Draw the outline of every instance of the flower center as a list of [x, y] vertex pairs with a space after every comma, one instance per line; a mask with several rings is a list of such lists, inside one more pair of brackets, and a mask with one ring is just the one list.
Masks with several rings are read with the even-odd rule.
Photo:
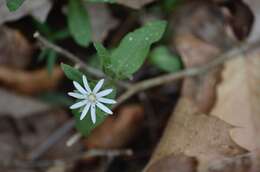
[[91, 92], [88, 96], [88, 100], [92, 103], [96, 102], [96, 96], [92, 93]]

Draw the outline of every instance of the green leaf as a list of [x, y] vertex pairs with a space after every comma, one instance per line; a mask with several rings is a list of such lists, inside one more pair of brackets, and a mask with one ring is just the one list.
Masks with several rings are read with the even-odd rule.
[[59, 92], [44, 92], [39, 95], [39, 99], [42, 101], [47, 103], [53, 106], [62, 106], [66, 107], [72, 105], [74, 101], [69, 97], [63, 93]]
[[32, 24], [35, 28], [37, 30], [42, 34], [46, 36], [47, 37], [49, 37], [53, 31], [53, 30], [45, 21], [44, 23], [40, 22], [37, 20], [33, 18], [32, 19]]
[[53, 41], [58, 41], [69, 37], [70, 35], [70, 34], [67, 28], [65, 28], [65, 29], [57, 31], [52, 34], [51, 34], [49, 39]]
[[79, 0], [71, 0], [69, 1], [68, 14], [68, 23], [70, 32], [72, 35], [72, 36], [77, 43], [82, 46], [88, 46], [91, 40], [91, 28], [89, 18], [86, 10], [83, 3]]
[[88, 64], [93, 67], [97, 69], [102, 70], [103, 66], [102, 68], [101, 59], [102, 58], [98, 58], [100, 57], [96, 54], [95, 54], [93, 55], [92, 55], [88, 58], [87, 63]]
[[111, 55], [109, 51], [100, 43], [94, 43], [94, 46], [97, 51], [98, 56], [100, 59], [101, 65], [105, 74], [109, 76], [114, 77], [115, 75], [112, 68], [111, 59]]
[[83, 75], [80, 71], [69, 65], [62, 63], [61, 66], [67, 78], [73, 81], [76, 81], [82, 84], [83, 83], [82, 80], [82, 75]]
[[57, 58], [57, 53], [55, 51], [51, 50], [51, 52], [50, 50], [47, 56], [46, 66], [47, 65], [48, 74], [51, 75], [53, 71]]
[[24, 0], [6, 0], [7, 6], [10, 12], [11, 10], [12, 12], [15, 11], [23, 4]]
[[115, 3], [117, 1], [115, 0], [86, 0], [89, 2], [97, 2], [110, 3]]
[[174, 72], [178, 71], [182, 68], [182, 64], [180, 59], [178, 56], [172, 55], [168, 49], [164, 46], [160, 46], [160, 47], [155, 48], [151, 53], [149, 58], [150, 62], [160, 69], [166, 72]]
[[151, 44], [160, 40], [166, 28], [166, 22], [164, 21], [156, 21], [148, 24], [126, 35], [120, 43], [119, 47], [114, 51], [112, 52], [111, 59], [111, 67], [116, 75], [117, 78], [120, 79], [126, 78], [130, 76], [140, 68], [144, 62], [149, 52], [149, 51]]
[[[80, 110], [74, 110], [72, 111], [75, 117], [76, 121], [76, 127], [79, 132], [84, 136], [88, 136], [91, 132], [91, 131], [102, 123], [103, 123], [106, 118], [109, 116], [98, 108], [96, 108], [96, 122], [94, 125], [91, 119], [90, 110], [84, 119], [82, 120], [80, 120], [80, 116], [81, 112]], [[113, 99], [115, 98], [116, 94], [115, 88], [114, 88], [112, 93], [106, 97]], [[113, 86], [109, 85], [105, 85], [103, 89], [111, 88]], [[110, 108], [111, 108], [111, 106], [107, 106]]]
[[50, 51], [50, 49], [48, 48], [44, 48], [40, 53], [37, 59], [38, 62], [40, 62], [44, 60]]
[[164, 11], [168, 12], [172, 12], [172, 10], [173, 10], [179, 6], [183, 1], [184, 0], [163, 0], [162, 3]]

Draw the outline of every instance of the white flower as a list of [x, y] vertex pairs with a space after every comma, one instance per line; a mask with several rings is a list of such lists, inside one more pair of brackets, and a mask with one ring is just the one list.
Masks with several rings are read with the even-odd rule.
[[83, 75], [82, 80], [83, 78], [84, 89], [78, 82], [74, 81], [73, 82], [73, 83], [78, 92], [69, 92], [68, 95], [75, 98], [80, 99], [80, 101], [74, 104], [69, 108], [72, 109], [76, 109], [80, 108], [84, 106], [84, 107], [81, 114], [80, 119], [81, 120], [86, 116], [90, 108], [91, 114], [91, 119], [94, 124], [95, 124], [96, 120], [96, 106], [108, 114], [113, 114], [113, 112], [107, 107], [103, 104], [114, 104], [117, 102], [116, 101], [111, 99], [105, 98], [103, 97], [108, 95], [113, 91], [112, 89], [108, 89], [101, 91], [100, 90], [104, 83], [104, 79], [101, 79], [96, 85], [92, 91], [90, 88], [87, 79], [85, 75]]

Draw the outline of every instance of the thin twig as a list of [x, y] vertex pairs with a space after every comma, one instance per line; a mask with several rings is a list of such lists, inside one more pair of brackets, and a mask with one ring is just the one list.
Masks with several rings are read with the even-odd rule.
[[53, 134], [49, 136], [46, 142], [44, 142], [41, 144], [34, 150], [29, 154], [29, 158], [30, 160], [34, 160], [38, 159], [41, 155], [59, 140], [72, 129], [75, 125], [75, 121], [73, 120], [69, 120], [69, 121], [65, 123], [62, 127], [56, 130]]
[[104, 73], [103, 73], [99, 70], [97, 70], [97, 69], [87, 65], [86, 63], [76, 56], [68, 51], [52, 43], [42, 36], [39, 32], [35, 32], [33, 36], [34, 36], [35, 40], [36, 39], [44, 45], [44, 47], [49, 48], [62, 55], [67, 58], [71, 61], [83, 68], [84, 68], [84, 70], [92, 75], [100, 78], [104, 78], [105, 77]]
[[148, 89], [161, 85], [181, 79], [185, 78], [186, 77], [190, 77], [202, 74], [216, 67], [233, 58], [238, 58], [240, 54], [245, 54], [249, 51], [256, 48], [256, 47], [260, 45], [260, 39], [259, 41], [249, 44], [242, 44], [234, 48], [219, 56], [209, 63], [205, 65], [197, 67], [189, 68], [176, 73], [172, 73], [163, 75], [153, 78], [142, 81], [132, 85], [128, 90], [117, 99], [117, 105], [121, 104], [122, 103], [126, 100], [134, 95], [139, 92]]
[[[35, 32], [33, 36], [36, 39], [46, 48], [52, 49], [53, 50], [57, 53], [58, 53], [74, 63], [75, 64], [79, 65], [77, 66], [83, 69], [88, 73], [98, 78], [105, 78], [112, 79], [110, 78], [109, 78], [101, 71], [88, 65], [77, 56], [66, 50], [61, 47], [54, 44], [41, 35], [40, 34], [39, 32]], [[131, 86], [130, 83], [125, 82], [121, 81], [117, 81], [119, 82], [115, 83], [123, 88], [128, 88]]]
[[[236, 47], [216, 58], [211, 62], [205, 65], [198, 67], [191, 68], [175, 73], [162, 75], [154, 78], [149, 79], [133, 84], [123, 83], [124, 87], [129, 89], [117, 99], [117, 104], [113, 108], [113, 109], [120, 105], [126, 100], [134, 95], [147, 89], [161, 85], [181, 79], [201, 74], [205, 72], [222, 64], [229, 59], [239, 57], [240, 54], [244, 54], [249, 51], [256, 48], [260, 44], [260, 40], [253, 43], [245, 43], [240, 45]], [[76, 56], [69, 52], [54, 44], [53, 44], [41, 36], [37, 32], [34, 36], [42, 43], [43, 43], [45, 47], [50, 48], [66, 57], [77, 64], [81, 64], [87, 71], [95, 76], [99, 77], [103, 77], [104, 74], [100, 74], [100, 71], [96, 72], [98, 70], [90, 67], [83, 62]], [[57, 130], [54, 134], [50, 136], [50, 140], [56, 140], [56, 138], [51, 138], [52, 136], [56, 136], [56, 132], [58, 133], [62, 131], [66, 125], [65, 123], [64, 126]], [[72, 141], [76, 142], [81, 137], [77, 137]], [[74, 123], [73, 118], [67, 123]], [[70, 129], [74, 128], [72, 124]], [[38, 158], [40, 155], [38, 153]], [[58, 136], [61, 137], [63, 136]]]

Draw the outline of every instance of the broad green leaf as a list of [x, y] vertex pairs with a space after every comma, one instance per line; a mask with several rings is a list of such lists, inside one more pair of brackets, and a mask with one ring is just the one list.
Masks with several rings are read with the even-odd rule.
[[115, 75], [112, 68], [111, 59], [111, 55], [109, 51], [100, 43], [94, 43], [94, 46], [97, 51], [98, 56], [100, 59], [101, 65], [105, 74], [107, 74], [109, 76], [114, 77]]
[[25, 0], [6, 0], [7, 6], [10, 12], [11, 11], [12, 12], [17, 10], [23, 3]]
[[110, 3], [115, 3], [117, 1], [115, 0], [86, 0], [89, 2], [97, 2]]
[[67, 78], [73, 81], [76, 81], [82, 84], [82, 75], [83, 75], [80, 71], [69, 65], [62, 63], [61, 66]]
[[88, 14], [85, 8], [83, 2], [82, 4], [81, 0], [69, 0], [68, 15], [68, 23], [70, 32], [72, 35], [72, 36], [77, 43], [82, 46], [88, 46], [91, 40], [91, 28], [89, 19]]
[[153, 43], [158, 41], [162, 36], [166, 28], [166, 22], [164, 21], [156, 21], [147, 24], [141, 28], [138, 29], [126, 35], [120, 43], [120, 45], [112, 52], [111, 59], [111, 67], [116, 75], [117, 78], [120, 79], [126, 78], [130, 76], [140, 68], [144, 62], [149, 52], [150, 47]]
[[149, 60], [153, 64], [157, 67], [166, 72], [175, 72], [180, 70], [182, 66], [181, 62], [179, 57], [172, 54], [170, 52], [165, 46], [161, 46], [156, 48], [151, 52]]
[[[106, 118], [109, 116], [98, 108], [96, 108], [96, 122], [94, 125], [91, 120], [90, 111], [88, 113], [84, 119], [82, 120], [80, 120], [80, 117], [81, 111], [77, 109], [72, 111], [75, 117], [76, 121], [76, 127], [79, 132], [84, 136], [88, 136], [91, 132], [91, 131], [102, 123], [103, 123]], [[116, 95], [115, 87], [113, 91], [109, 96], [108, 94], [107, 98], [109, 98], [114, 99]], [[102, 88], [103, 89], [111, 88], [112, 86], [107, 85]], [[111, 108], [112, 107], [106, 104], [107, 107]]]
[[47, 59], [46, 64], [49, 76], [50, 75], [51, 75], [53, 71], [57, 58], [57, 53], [55, 51], [51, 50], [47, 55]]
[[90, 56], [87, 61], [87, 65], [88, 64], [93, 67], [97, 69], [102, 70], [103, 66], [102, 68], [101, 59], [97, 54], [93, 54], [95, 55]]

